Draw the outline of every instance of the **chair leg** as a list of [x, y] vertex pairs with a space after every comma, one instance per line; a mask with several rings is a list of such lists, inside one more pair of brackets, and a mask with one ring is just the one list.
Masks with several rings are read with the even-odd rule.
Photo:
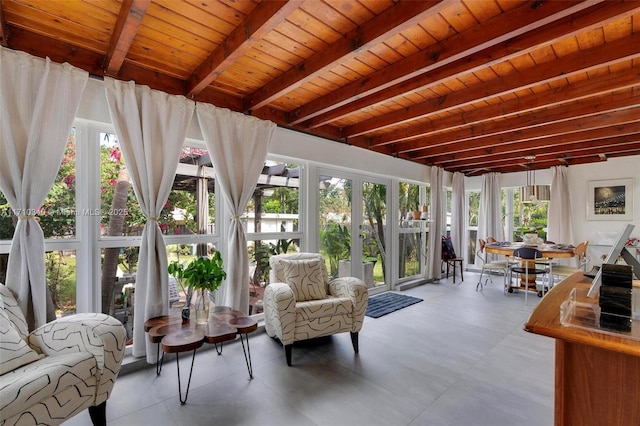
[[484, 269], [482, 269], [481, 272], [481, 274], [478, 282], [476, 286], [476, 291], [478, 291], [478, 288], [483, 289], [482, 280], [482, 278], [484, 273]]
[[525, 270], [525, 307], [527, 304], [527, 298], [529, 287], [528, 265]]
[[106, 401], [105, 401], [98, 405], [88, 407], [90, 418], [94, 426], [106, 426]]
[[292, 357], [292, 349], [293, 345], [294, 344], [284, 345], [285, 351], [287, 366], [291, 366], [292, 365], [291, 361]]
[[357, 332], [351, 332], [350, 334], [353, 347], [356, 354], [359, 353], [359, 346], [358, 339], [359, 333]]

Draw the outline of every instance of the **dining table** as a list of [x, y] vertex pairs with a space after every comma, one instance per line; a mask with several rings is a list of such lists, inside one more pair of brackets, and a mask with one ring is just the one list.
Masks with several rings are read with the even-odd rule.
[[[531, 245], [520, 242], [495, 242], [486, 244], [485, 249], [487, 253], [504, 256], [508, 258], [512, 257], [516, 249], [525, 247], [537, 249], [541, 252], [542, 258], [534, 260], [522, 261], [522, 266], [528, 268], [535, 267], [535, 263], [548, 261], [552, 273], [552, 259], [571, 258], [575, 256], [574, 250], [575, 246], [568, 244], [545, 244]], [[529, 283], [525, 281], [525, 275], [521, 274], [520, 289], [535, 289], [536, 274], [529, 274]], [[509, 285], [509, 292], [513, 288]]]

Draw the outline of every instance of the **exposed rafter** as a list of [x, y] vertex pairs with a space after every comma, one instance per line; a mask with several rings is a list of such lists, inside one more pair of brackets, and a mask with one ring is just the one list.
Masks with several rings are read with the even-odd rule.
[[[478, 67], [487, 65], [511, 54], [517, 54], [527, 46], [515, 44], [513, 38], [529, 33], [557, 20], [564, 18], [570, 13], [586, 8], [588, 3], [572, 2], [551, 2], [538, 7], [536, 2], [527, 3], [487, 22], [481, 32], [477, 27], [432, 46], [367, 77], [365, 81], [355, 81], [341, 90], [317, 99], [295, 111], [295, 117], [291, 121], [292, 125], [302, 123], [305, 128], [313, 128], [336, 120], [348, 114], [375, 104], [404, 94], [464, 72], [469, 72]], [[539, 44], [540, 38], [531, 37], [530, 47]], [[497, 49], [489, 49], [496, 45]]]
[[323, 50], [310, 57], [306, 61], [274, 80], [268, 85], [259, 89], [246, 98], [244, 102], [245, 110], [262, 107], [287, 92], [295, 89], [322, 73], [329, 71], [337, 65], [354, 57], [363, 50], [385, 41], [387, 39], [436, 14], [444, 7], [452, 3], [452, 0], [436, 0], [432, 1], [419, 1], [399, 2], [362, 26], [356, 28]]
[[536, 155], [535, 168], [603, 161], [637, 152], [640, 117], [640, 1], [441, 0], [354, 0], [192, 1], [146, 0], [51, 2], [36, 0], [2, 0], [0, 7], [0, 44], [57, 62], [67, 62], [93, 74], [111, 76], [275, 122], [280, 126], [415, 162], [473, 175], [494, 171], [523, 171], [522, 155]]
[[194, 72], [187, 80], [186, 95], [192, 97], [203, 90], [219, 75], [227, 69], [268, 33], [284, 20], [291, 12], [300, 6], [300, 2], [296, 0], [271, 0], [260, 3], [241, 25], [235, 28], [232, 32]]
[[128, 51], [136, 35], [138, 28], [151, 0], [124, 0], [110, 40], [107, 56], [105, 70], [105, 74], [112, 76], [117, 76], [126, 57]]
[[0, 45], [7, 47], [7, 35], [5, 17], [4, 19], [4, 14], [2, 2], [0, 2]]

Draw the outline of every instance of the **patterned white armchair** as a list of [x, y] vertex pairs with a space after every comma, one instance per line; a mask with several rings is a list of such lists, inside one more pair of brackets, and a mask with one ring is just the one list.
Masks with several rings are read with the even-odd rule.
[[77, 314], [55, 320], [29, 333], [25, 318], [12, 293], [5, 285], [0, 285], [0, 426], [17, 425], [57, 425], [87, 408], [94, 425], [106, 425], [106, 404], [121, 366], [126, 342], [126, 332], [122, 324], [114, 318], [103, 314]]
[[362, 327], [368, 300], [368, 291], [364, 282], [354, 277], [341, 277], [329, 282], [326, 267], [322, 255], [314, 253], [298, 253], [272, 256], [270, 260], [270, 284], [265, 288], [264, 302], [265, 330], [269, 336], [277, 338], [284, 345], [287, 365], [291, 366], [291, 353], [294, 342], [350, 331], [354, 351], [358, 353], [358, 334]]

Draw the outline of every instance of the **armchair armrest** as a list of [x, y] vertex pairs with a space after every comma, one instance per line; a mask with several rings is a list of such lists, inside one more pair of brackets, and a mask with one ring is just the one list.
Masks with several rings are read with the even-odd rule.
[[340, 277], [333, 280], [329, 283], [330, 292], [333, 296], [340, 297], [347, 297], [351, 299], [354, 307], [353, 314], [353, 325], [352, 332], [358, 332], [362, 327], [368, 303], [368, 290], [365, 283], [360, 279], [353, 277]]
[[293, 291], [287, 284], [275, 282], [268, 285], [265, 290], [264, 301], [265, 328], [268, 335], [272, 337], [277, 336], [281, 341], [283, 345], [292, 344], [294, 340], [295, 326], [295, 300]]
[[116, 319], [106, 314], [94, 313], [84, 313], [61, 318], [47, 324], [31, 332], [28, 338], [29, 345], [39, 352], [49, 356], [69, 353], [88, 352], [95, 357], [98, 368], [96, 375], [98, 386], [96, 393], [96, 405], [107, 400], [120, 370], [126, 343], [126, 332], [124, 326]]

